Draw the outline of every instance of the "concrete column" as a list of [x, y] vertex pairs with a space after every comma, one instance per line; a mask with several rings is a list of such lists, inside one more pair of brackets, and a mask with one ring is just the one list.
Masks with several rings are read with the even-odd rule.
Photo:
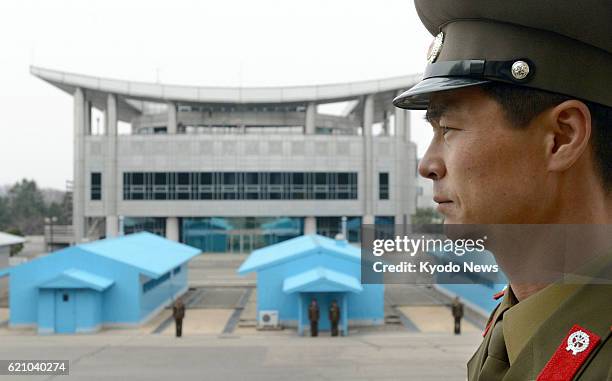
[[73, 185], [73, 231], [75, 244], [82, 243], [85, 233], [85, 219], [84, 215], [85, 205], [85, 144], [84, 140], [85, 130], [85, 111], [86, 105], [84, 93], [81, 88], [76, 88], [73, 99], [74, 104], [73, 117], [74, 150]]
[[374, 160], [373, 149], [373, 133], [374, 107], [374, 95], [371, 94], [366, 96], [364, 100], [363, 119], [363, 143], [364, 147], [363, 162], [364, 185], [363, 200], [363, 209], [364, 213], [363, 220], [363, 224], [373, 223], [374, 209], [374, 181], [373, 164]]
[[175, 102], [167, 102], [168, 115], [167, 128], [167, 134], [176, 134], [177, 132], [177, 106]]
[[382, 125], [383, 135], [385, 136], [389, 136], [390, 134], [390, 122], [389, 117], [390, 113], [389, 110], [385, 109], [383, 112], [383, 118]]
[[85, 104], [85, 110], [84, 108], [85, 113], [84, 118], [85, 125], [84, 132], [85, 135], [92, 135], [91, 116], [92, 103], [88, 100]]
[[304, 218], [304, 234], [306, 235], [313, 234], [317, 234], [316, 218], [312, 216], [309, 216]]
[[106, 237], [115, 237], [119, 235], [119, 220], [118, 216], [114, 215], [107, 215], [105, 220], [106, 222]]
[[374, 225], [375, 221], [374, 215], [370, 215], [364, 215], [362, 218], [362, 225]]
[[117, 198], [119, 190], [117, 184], [117, 99], [115, 94], [108, 94], [107, 99], [107, 106], [105, 112], [107, 149], [105, 159], [105, 170], [102, 178], [103, 184], [103, 199], [105, 208], [106, 220], [106, 237], [114, 237], [118, 235]]
[[308, 135], [315, 134], [316, 128], [316, 104], [313, 102], [309, 102], [307, 105], [306, 113], [305, 126], [305, 134]]
[[173, 241], [178, 242], [179, 242], [179, 221], [177, 217], [168, 217], [166, 220], [166, 238]]
[[409, 110], [403, 110], [404, 114], [404, 141], [409, 142], [411, 141], [411, 114]]

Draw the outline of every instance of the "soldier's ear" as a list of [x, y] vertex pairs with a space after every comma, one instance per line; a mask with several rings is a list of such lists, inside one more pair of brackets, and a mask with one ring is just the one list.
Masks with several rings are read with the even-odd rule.
[[576, 100], [567, 100], [547, 111], [546, 119], [550, 132], [549, 139], [547, 143], [548, 169], [552, 171], [559, 172], [565, 171], [574, 165], [587, 150], [591, 134], [591, 115], [589, 109], [583, 102]]

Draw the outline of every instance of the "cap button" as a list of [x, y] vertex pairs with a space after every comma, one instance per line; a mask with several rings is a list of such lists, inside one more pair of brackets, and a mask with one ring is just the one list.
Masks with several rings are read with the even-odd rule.
[[514, 78], [518, 80], [522, 80], [526, 78], [529, 74], [530, 70], [530, 68], [527, 62], [519, 60], [519, 61], [514, 62], [511, 68], [511, 73]]

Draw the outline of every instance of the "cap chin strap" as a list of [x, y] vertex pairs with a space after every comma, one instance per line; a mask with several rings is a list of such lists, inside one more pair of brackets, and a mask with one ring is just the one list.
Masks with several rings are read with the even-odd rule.
[[[425, 70], [423, 79], [439, 77], [465, 77], [484, 80], [491, 80], [519, 84], [523, 84], [532, 80], [535, 74], [535, 64], [527, 58], [516, 59], [503, 61], [491, 60], [470, 60], [444, 61], [428, 64]], [[522, 62], [528, 65], [529, 72], [524, 78], [520, 79], [516, 77], [512, 74], [512, 67], [518, 62]]]

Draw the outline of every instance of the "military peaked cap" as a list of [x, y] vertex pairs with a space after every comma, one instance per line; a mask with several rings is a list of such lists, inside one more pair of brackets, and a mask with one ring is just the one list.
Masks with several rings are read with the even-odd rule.
[[428, 0], [415, 0], [416, 9], [425, 27], [435, 37], [428, 54], [428, 61], [422, 81], [393, 100], [395, 106], [407, 109], [427, 109], [430, 93], [478, 85], [494, 81], [513, 84], [553, 92], [612, 107], [612, 1], [608, 0]]

